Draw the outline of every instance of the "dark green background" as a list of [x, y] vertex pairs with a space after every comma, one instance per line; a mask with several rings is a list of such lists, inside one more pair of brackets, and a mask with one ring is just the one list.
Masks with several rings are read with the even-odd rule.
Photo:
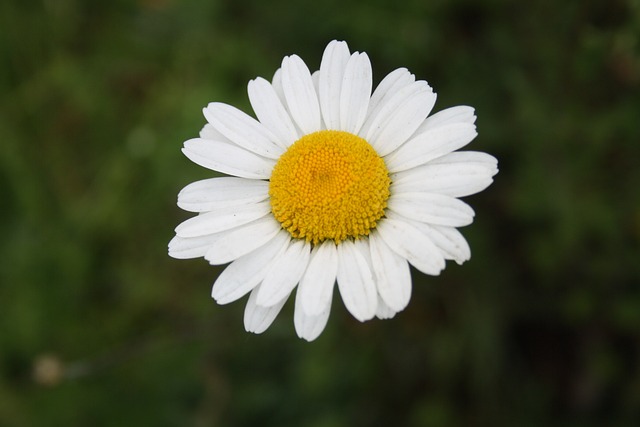
[[[7, 0], [0, 5], [0, 426], [312, 426], [640, 426], [640, 3], [636, 1], [371, 1], [201, 0], [31, 1]], [[460, 267], [451, 262], [439, 278], [414, 273], [414, 292], [409, 307], [390, 321], [357, 322], [336, 302], [325, 333], [311, 345], [294, 336], [291, 301], [264, 336], [245, 334], [242, 324], [243, 301], [220, 308], [210, 298], [210, 287], [220, 270], [200, 260], [179, 261], [167, 257], [166, 246], [177, 224], [191, 215], [175, 207], [177, 191], [189, 182], [211, 176], [210, 172], [189, 162], [180, 152], [182, 141], [195, 136], [204, 122], [200, 109], [212, 100], [234, 104], [250, 112], [245, 83], [256, 76], [271, 77], [284, 55], [298, 53], [315, 70], [325, 46], [333, 38], [347, 40], [352, 50], [367, 51], [373, 62], [375, 82], [395, 68], [405, 66], [439, 92], [436, 110], [465, 103], [477, 109], [479, 135], [469, 148], [497, 156], [501, 171], [490, 189], [467, 199], [477, 212], [476, 223], [462, 230], [472, 246], [472, 260]], [[48, 361], [60, 364], [48, 377], [38, 373]]]

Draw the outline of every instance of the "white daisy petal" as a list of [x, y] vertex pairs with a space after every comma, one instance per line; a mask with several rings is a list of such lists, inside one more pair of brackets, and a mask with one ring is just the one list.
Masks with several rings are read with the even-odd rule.
[[429, 85], [423, 81], [418, 81], [402, 88], [397, 92], [381, 102], [376, 115], [372, 114], [369, 117], [370, 124], [365, 138], [376, 150], [381, 156], [385, 156], [407, 140], [427, 116], [434, 104], [436, 96]]
[[248, 93], [250, 102], [255, 113], [260, 122], [276, 136], [276, 141], [281, 147], [286, 149], [288, 147], [301, 137], [292, 121], [290, 116], [273, 87], [269, 82], [262, 78], [258, 78], [249, 82], [248, 87]]
[[389, 248], [389, 247], [375, 229], [369, 236], [369, 244], [370, 248], [373, 272], [376, 280], [377, 289], [383, 301], [395, 312], [403, 310], [409, 302], [412, 290], [410, 270], [406, 259]]
[[314, 247], [309, 264], [302, 278], [298, 287], [298, 294], [297, 298], [301, 298], [301, 307], [307, 315], [312, 316], [320, 315], [330, 304], [337, 275], [338, 263], [338, 258], [336, 244], [332, 241], [327, 241]]
[[278, 234], [282, 234], [289, 235], [285, 232], [279, 233], [281, 231], [280, 224], [272, 216], [268, 215], [262, 218], [245, 225], [229, 230], [217, 233], [215, 242], [209, 249], [205, 255], [205, 259], [212, 265], [226, 264], [254, 250], [270, 241]]
[[477, 136], [475, 125], [467, 123], [455, 123], [435, 128], [426, 132], [417, 135], [398, 148], [396, 151], [386, 156], [385, 160], [390, 172], [395, 173], [422, 165], [432, 160], [465, 146]]
[[378, 303], [376, 311], [376, 317], [380, 319], [390, 319], [394, 317], [397, 312], [395, 311], [387, 305], [380, 295], [378, 295]]
[[188, 140], [184, 144], [183, 153], [192, 161], [200, 166], [226, 174], [251, 179], [268, 179], [275, 164], [274, 160], [268, 159], [246, 150], [232, 143], [198, 138]]
[[430, 192], [447, 195], [454, 197], [462, 197], [477, 193], [485, 188], [493, 182], [492, 178], [497, 172], [497, 161], [492, 156], [481, 153], [473, 153], [479, 156], [470, 156], [465, 152], [454, 152], [441, 157], [421, 166], [391, 175], [393, 183], [391, 189], [394, 194], [406, 192]]
[[193, 238], [184, 238], [176, 236], [171, 240], [168, 246], [168, 252], [171, 257], [178, 259], [187, 259], [203, 257], [212, 245], [217, 241], [218, 237], [215, 235], [210, 235], [206, 236], [202, 236]]
[[405, 142], [413, 135], [415, 131], [428, 115], [435, 104], [436, 96], [428, 85], [428, 87], [415, 93], [404, 103], [397, 108], [381, 126], [379, 131], [373, 137], [371, 141], [380, 155], [385, 156], [393, 151]]
[[308, 265], [311, 251], [311, 245], [307, 242], [303, 240], [296, 240], [290, 244], [286, 252], [273, 263], [272, 267], [267, 274], [264, 279], [257, 297], [257, 304], [266, 307], [279, 303], [280, 300], [290, 294], [302, 277]]
[[224, 207], [198, 215], [187, 220], [178, 225], [175, 230], [177, 236], [186, 238], [191, 237], [197, 237], [217, 233], [244, 225], [263, 217], [270, 213], [271, 207], [269, 201], [259, 202], [259, 203], [236, 206]]
[[429, 178], [406, 181], [402, 184], [394, 182], [392, 191], [395, 193], [412, 192], [428, 192], [441, 194], [456, 197], [463, 197], [474, 194], [481, 191], [490, 185], [493, 181], [490, 174], [477, 173], [480, 171], [473, 171], [465, 170], [466, 174], [454, 175], [448, 175], [447, 171], [442, 171], [432, 168], [425, 170], [416, 170], [426, 166], [432, 166], [430, 164], [410, 170], [411, 171], [416, 171], [415, 178], [424, 176], [429, 177], [434, 175], [438, 178], [432, 179]]
[[319, 336], [326, 326], [330, 314], [331, 306], [331, 299], [328, 303], [318, 315], [307, 315], [303, 309], [300, 296], [300, 292], [296, 294], [294, 317], [294, 324], [297, 336], [310, 342], [314, 340]]
[[494, 175], [498, 172], [498, 163], [496, 158], [486, 153], [471, 151], [460, 151], [456, 152], [453, 152], [438, 158], [431, 161], [430, 164], [458, 164], [465, 163], [484, 167]]
[[432, 193], [419, 193], [407, 193], [393, 194], [388, 201], [388, 209], [397, 213], [407, 218], [431, 224], [457, 227], [465, 226], [471, 224], [474, 216], [474, 212], [472, 208], [461, 200], [448, 196]]
[[362, 322], [370, 319], [375, 316], [377, 301], [377, 293], [371, 272], [366, 259], [353, 242], [347, 240], [338, 245], [338, 269], [337, 274], [338, 288], [346, 308], [356, 319]]
[[[288, 106], [284, 92], [282, 81], [282, 69], [278, 68], [274, 74], [273, 78], [271, 83], [274, 90], [281, 102], [283, 106], [289, 115], [289, 117], [293, 120], [291, 113]], [[298, 135], [302, 135], [302, 132], [295, 122], [293, 122], [295, 128]]]
[[[319, 91], [319, 76], [320, 74], [319, 69], [312, 74], [312, 80], [317, 94]], [[320, 115], [320, 129], [318, 130], [326, 130], [326, 126], [323, 119], [322, 120], [322, 115]]]
[[272, 262], [285, 250], [288, 244], [288, 236], [284, 235], [280, 235], [268, 244], [263, 245], [255, 250], [238, 258], [229, 265], [219, 276], [212, 287], [211, 296], [215, 299], [217, 303], [223, 305], [234, 301], [244, 296], [261, 282], [270, 267]]
[[279, 98], [283, 106], [287, 109], [286, 99], [284, 93], [282, 82], [282, 69], [278, 68], [275, 72], [272, 78], [272, 86], [274, 90]]
[[[316, 93], [320, 92], [319, 91], [319, 82], [320, 74], [319, 70], [316, 70], [312, 75], [312, 80]], [[320, 117], [321, 125], [322, 130], [327, 128], [322, 126], [323, 123], [322, 116], [322, 115]]]
[[439, 275], [440, 271], [445, 268], [445, 260], [441, 253], [429, 237], [408, 222], [400, 219], [393, 217], [388, 217], [383, 221], [378, 224], [377, 229], [380, 235], [388, 246], [395, 252], [405, 258], [415, 267], [422, 272], [429, 275]]
[[200, 138], [227, 142], [231, 142], [230, 140], [218, 131], [210, 123], [206, 123], [203, 127], [199, 133]]
[[277, 139], [266, 127], [256, 120], [240, 110], [227, 104], [217, 102], [213, 102], [203, 109], [204, 115], [209, 123], [218, 131], [234, 143], [245, 149], [264, 157], [277, 160], [285, 149], [272, 142]]
[[266, 181], [254, 180], [232, 177], [221, 177], [197, 181], [188, 185], [182, 189], [178, 195], [178, 206], [184, 210], [192, 212], [204, 212], [213, 210], [219, 208], [252, 204], [265, 200], [269, 197], [268, 194], [269, 183]]
[[460, 265], [471, 258], [470, 248], [466, 240], [458, 230], [453, 227], [439, 226], [413, 221], [412, 224], [426, 235], [428, 235], [433, 242], [441, 251], [445, 259], [453, 260]]
[[366, 53], [356, 53], [352, 55], [347, 64], [344, 74], [340, 99], [340, 130], [356, 134], [360, 131], [367, 114], [372, 87], [372, 70], [370, 61]]
[[257, 304], [257, 296], [262, 285], [258, 284], [251, 292], [245, 308], [244, 319], [245, 330], [256, 334], [260, 334], [268, 329], [275, 319], [288, 299], [289, 294], [275, 304], [269, 307], [264, 307]]
[[326, 128], [335, 130], [340, 129], [340, 100], [344, 74], [350, 55], [348, 47], [346, 43], [333, 40], [326, 48], [323, 55], [320, 67], [318, 93], [322, 115]]
[[474, 124], [476, 119], [473, 108], [468, 106], [457, 106], [445, 109], [428, 117], [420, 126], [416, 131], [416, 135], [435, 128], [455, 123], [467, 123]]
[[[373, 100], [370, 101], [370, 112], [359, 134], [376, 148], [374, 142], [384, 125], [389, 119], [391, 114], [398, 110], [399, 107], [418, 92], [422, 91], [427, 92], [431, 90], [428, 84], [423, 81], [419, 81], [405, 84], [406, 79], [398, 78], [399, 82], [391, 86], [375, 107], [373, 107]], [[377, 88], [374, 96], [379, 92]], [[398, 74], [402, 77], [402, 73]]]
[[309, 69], [303, 61], [296, 55], [283, 58], [282, 67], [282, 86], [289, 112], [296, 123], [305, 134], [311, 133], [320, 130], [321, 124], [318, 98]]
[[[409, 72], [406, 68], [400, 68], [393, 71], [384, 77], [373, 93], [369, 102], [369, 111], [368, 118], [377, 117], [381, 106], [385, 105], [388, 100], [403, 88], [410, 85], [415, 82], [415, 76]], [[373, 120], [367, 120], [364, 125], [361, 131], [361, 135], [365, 135], [372, 124]]]

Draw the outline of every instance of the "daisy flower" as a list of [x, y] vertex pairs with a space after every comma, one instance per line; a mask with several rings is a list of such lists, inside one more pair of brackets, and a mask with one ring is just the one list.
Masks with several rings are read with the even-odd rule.
[[232, 106], [214, 101], [203, 110], [207, 122], [197, 138], [184, 142], [183, 153], [196, 164], [228, 176], [193, 182], [178, 194], [178, 207], [199, 214], [179, 224], [169, 245], [169, 254], [176, 259], [203, 257], [213, 265], [229, 264], [213, 284], [212, 297], [220, 304], [228, 304], [249, 294], [244, 315], [245, 330], [259, 334], [268, 328], [295, 290], [294, 326], [298, 336], [312, 342], [326, 326], [336, 285], [346, 309], [361, 322], [377, 317], [390, 318], [407, 306], [412, 292], [410, 264], [426, 275], [438, 275], [445, 267], [445, 260], [453, 260], [460, 264], [470, 258], [470, 248], [457, 228], [471, 224], [474, 216], [472, 208], [458, 198], [485, 190], [498, 170], [496, 158], [484, 153], [458, 150], [476, 137], [474, 109], [466, 106], [451, 107], [429, 117], [437, 97], [430, 86], [402, 67], [388, 74], [372, 93], [372, 69], [367, 53], [350, 53], [346, 42], [332, 41], [325, 49], [319, 70], [312, 74], [301, 58], [295, 55], [285, 57], [271, 82], [259, 77], [248, 83], [248, 96], [257, 120]]

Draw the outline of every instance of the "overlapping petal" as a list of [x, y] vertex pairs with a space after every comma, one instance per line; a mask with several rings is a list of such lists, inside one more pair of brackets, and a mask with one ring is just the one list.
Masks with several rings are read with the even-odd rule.
[[337, 275], [338, 265], [338, 258], [337, 249], [335, 243], [331, 241], [327, 241], [316, 246], [313, 250], [309, 264], [303, 277], [299, 285], [297, 298], [299, 298], [302, 309], [308, 316], [317, 316], [324, 312], [330, 304]]
[[355, 243], [348, 240], [338, 245], [338, 268], [337, 275], [338, 287], [343, 301], [348, 311], [357, 319], [362, 322], [370, 319], [375, 316], [377, 301], [377, 293], [370, 268], [360, 246]]
[[279, 303], [279, 301], [291, 293], [302, 277], [307, 267], [309, 261], [311, 249], [311, 245], [307, 242], [303, 240], [298, 240], [291, 243], [285, 252], [274, 261], [271, 268], [264, 278], [261, 288], [257, 296], [257, 304], [266, 307], [272, 306]]
[[426, 118], [422, 125], [416, 130], [416, 135], [427, 131], [431, 129], [454, 123], [469, 123], [471, 124], [475, 123], [476, 117], [473, 108], [468, 106], [455, 106], [440, 111]]
[[197, 181], [188, 185], [181, 190], [178, 195], [178, 206], [184, 210], [192, 212], [205, 212], [227, 207], [240, 207], [244, 205], [254, 204], [262, 201], [268, 199], [268, 194], [269, 182], [260, 180], [251, 180], [234, 177], [219, 177]]
[[471, 255], [470, 248], [467, 241], [457, 229], [453, 227], [441, 226], [423, 223], [415, 221], [410, 221], [410, 223], [423, 233], [428, 236], [441, 252], [445, 259], [450, 260], [454, 260], [456, 263], [461, 264], [470, 259]]
[[248, 93], [250, 102], [255, 113], [260, 122], [276, 136], [275, 141], [282, 147], [286, 149], [301, 137], [293, 122], [289, 113], [283, 104], [273, 85], [262, 78], [257, 78], [249, 82], [248, 87]]
[[475, 125], [468, 123], [453, 123], [434, 128], [415, 136], [401, 146], [395, 151], [384, 158], [390, 172], [395, 173], [410, 169], [419, 166], [467, 145], [470, 142], [477, 136]]
[[294, 317], [294, 324], [296, 332], [299, 337], [309, 341], [315, 340], [323, 331], [327, 323], [330, 314], [331, 306], [331, 299], [319, 314], [313, 315], [307, 314], [303, 308], [299, 290], [296, 295]]
[[387, 305], [380, 295], [378, 295], [378, 303], [376, 311], [376, 317], [380, 319], [384, 319], [384, 320], [393, 318], [397, 312], [395, 311]]
[[412, 84], [415, 82], [415, 76], [409, 72], [406, 68], [400, 68], [393, 71], [383, 78], [374, 91], [369, 102], [369, 109], [368, 118], [362, 130], [361, 136], [366, 135], [371, 126], [376, 122], [372, 118], [381, 118], [379, 113], [380, 107], [385, 105], [388, 100], [403, 88]]
[[214, 235], [209, 235], [192, 238], [186, 238], [175, 236], [169, 243], [168, 248], [168, 252], [171, 257], [178, 259], [189, 259], [193, 258], [204, 257], [209, 249], [219, 238], [217, 235], [213, 234]]
[[388, 209], [405, 217], [418, 221], [432, 224], [457, 227], [469, 225], [473, 221], [474, 213], [473, 209], [468, 205], [462, 201], [453, 197], [432, 193], [401, 193], [392, 195], [388, 201]]
[[280, 225], [272, 216], [268, 215], [257, 220], [241, 226], [215, 234], [215, 238], [205, 255], [205, 259], [212, 265], [219, 265], [228, 263], [254, 250], [270, 241], [278, 234], [284, 234], [285, 232], [281, 230]]
[[270, 213], [271, 209], [269, 201], [265, 201], [253, 204], [245, 204], [241, 206], [231, 206], [218, 208], [191, 218], [178, 225], [175, 230], [177, 236], [182, 237], [197, 237], [217, 233], [235, 228], [244, 225], [261, 218]]
[[377, 113], [369, 116], [367, 131], [364, 137], [376, 150], [380, 156], [385, 156], [402, 144], [411, 136], [422, 123], [433, 107], [436, 97], [431, 88], [425, 81], [417, 81], [408, 85], [381, 101]]
[[369, 242], [373, 271], [376, 280], [377, 290], [385, 304], [393, 310], [397, 312], [403, 310], [407, 305], [411, 296], [411, 279], [409, 266], [406, 258], [395, 252], [387, 245], [380, 235], [378, 231], [373, 231], [369, 237]]
[[372, 71], [370, 62], [368, 56], [364, 53], [354, 53], [350, 58], [345, 69], [341, 87], [339, 110], [340, 114], [340, 125], [339, 129], [354, 134], [358, 134], [363, 124], [367, 114], [372, 87]]
[[212, 288], [211, 294], [218, 304], [226, 304], [234, 301], [242, 297], [258, 285], [262, 280], [268, 271], [272, 263], [281, 253], [285, 251], [288, 244], [288, 237], [284, 232], [268, 244], [264, 244], [252, 251], [235, 259], [217, 278]]
[[346, 43], [337, 41], [332, 41], [325, 50], [323, 55], [319, 72], [318, 92], [320, 105], [323, 119], [327, 129], [340, 129], [340, 114], [341, 92], [345, 70], [350, 58], [350, 53]]
[[206, 168], [226, 174], [239, 177], [251, 179], [268, 179], [275, 164], [274, 160], [263, 157], [244, 149], [239, 146], [229, 142], [198, 138], [188, 140], [184, 144], [183, 153], [192, 161], [197, 164]]
[[310, 72], [308, 68], [301, 58], [296, 55], [283, 58], [282, 67], [282, 88], [290, 114], [300, 129], [306, 134], [315, 132], [321, 128], [321, 123], [320, 108], [318, 98]]
[[264, 157], [277, 160], [284, 151], [284, 146], [278, 146], [275, 142], [277, 139], [265, 126], [245, 113], [236, 108], [223, 103], [214, 102], [208, 105], [203, 111], [203, 113], [209, 123], [219, 132], [232, 142], [249, 151]]
[[406, 259], [406, 260], [423, 273], [431, 275], [439, 275], [445, 266], [445, 260], [439, 249], [435, 245], [429, 237], [407, 221], [391, 217], [380, 223], [377, 228], [380, 235], [387, 245], [395, 252]]
[[453, 152], [418, 167], [394, 174], [392, 178], [392, 190], [393, 194], [412, 192], [431, 192], [456, 197], [464, 197], [482, 191], [493, 182], [492, 178], [497, 172], [497, 160], [486, 153], [468, 152]]
[[244, 323], [246, 331], [258, 334], [264, 332], [273, 322], [279, 313], [289, 297], [289, 294], [273, 305], [267, 307], [261, 306], [257, 304], [257, 295], [262, 285], [257, 285], [251, 292], [245, 308], [244, 317]]

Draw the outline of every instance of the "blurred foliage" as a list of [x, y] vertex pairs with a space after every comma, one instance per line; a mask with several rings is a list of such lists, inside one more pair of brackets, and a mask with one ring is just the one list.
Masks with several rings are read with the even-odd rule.
[[[121, 0], [98, 2], [76, 0], [10, 1], [0, 3], [0, 260], [0, 426], [381, 426], [640, 426], [640, 110], [640, 1], [601, 1], [411, 0], [403, 1]], [[165, 254], [174, 226], [190, 215], [175, 207], [175, 195], [185, 184], [211, 175], [180, 155], [181, 142], [196, 135], [204, 121], [200, 109], [214, 99], [249, 110], [245, 83], [256, 76], [270, 77], [284, 55], [297, 53], [316, 69], [324, 46], [333, 38], [348, 40], [351, 49], [369, 52], [377, 81], [396, 67], [405, 66], [440, 93], [436, 110], [465, 103], [477, 108], [479, 136], [469, 148], [495, 154], [502, 170], [489, 190], [468, 199], [477, 212], [476, 223], [463, 230], [472, 247], [473, 259], [461, 267], [452, 263], [439, 278], [414, 274], [414, 293], [409, 307], [390, 321], [356, 322], [337, 302], [324, 335], [311, 345], [295, 338], [290, 303], [265, 335], [245, 334], [242, 325], [243, 302], [220, 308], [209, 298], [210, 285], [220, 270], [200, 260], [176, 261]]]

